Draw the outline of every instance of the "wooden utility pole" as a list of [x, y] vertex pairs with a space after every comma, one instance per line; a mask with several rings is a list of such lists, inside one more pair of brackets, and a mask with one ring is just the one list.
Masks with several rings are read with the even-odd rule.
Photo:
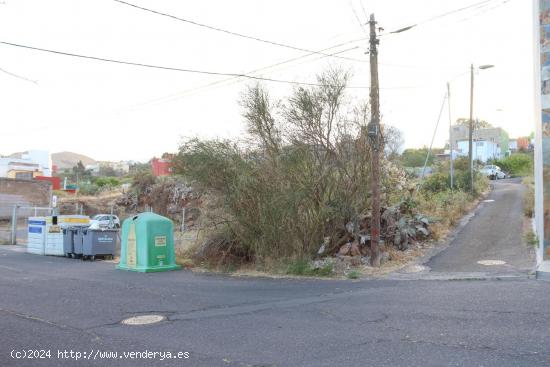
[[371, 255], [371, 265], [378, 267], [380, 266], [379, 242], [380, 238], [380, 169], [379, 165], [381, 141], [380, 140], [380, 117], [379, 94], [378, 65], [378, 53], [377, 48], [379, 41], [376, 35], [376, 23], [374, 14], [371, 14], [369, 22], [370, 30], [369, 48], [370, 62], [370, 77], [371, 81], [370, 92], [370, 97], [371, 119], [367, 127], [368, 135], [371, 147], [371, 171], [372, 176], [371, 183], [372, 216], [371, 225], [371, 237], [370, 241]]
[[471, 64], [470, 77], [470, 106], [469, 129], [469, 141], [468, 145], [469, 151], [469, 162], [470, 184], [470, 191], [473, 195], [474, 191], [474, 182], [473, 159], [473, 132], [474, 128], [473, 123], [473, 112], [474, 90], [474, 66], [475, 65]]

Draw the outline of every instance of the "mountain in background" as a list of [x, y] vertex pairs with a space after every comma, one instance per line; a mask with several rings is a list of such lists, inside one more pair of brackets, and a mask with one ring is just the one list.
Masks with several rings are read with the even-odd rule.
[[63, 152], [51, 153], [52, 164], [57, 166], [59, 171], [63, 171], [65, 169], [70, 169], [76, 165], [80, 160], [85, 166], [91, 164], [95, 164], [96, 162], [94, 159], [84, 155], [72, 152], [65, 151]]

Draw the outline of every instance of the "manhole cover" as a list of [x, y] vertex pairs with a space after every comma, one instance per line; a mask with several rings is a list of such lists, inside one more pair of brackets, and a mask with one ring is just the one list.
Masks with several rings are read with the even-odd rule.
[[487, 266], [491, 266], [502, 265], [506, 264], [506, 262], [501, 260], [481, 260], [476, 263]]
[[157, 315], [151, 314], [153, 315], [144, 315], [132, 317], [122, 320], [122, 324], [129, 325], [144, 325], [157, 323], [162, 321], [165, 320], [165, 317], [161, 315]]

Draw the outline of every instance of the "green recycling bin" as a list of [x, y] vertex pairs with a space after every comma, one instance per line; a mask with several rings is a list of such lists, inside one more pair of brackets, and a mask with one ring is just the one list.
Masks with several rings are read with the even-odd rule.
[[127, 219], [123, 222], [121, 233], [121, 250], [120, 261], [117, 267], [119, 269], [142, 272], [157, 272], [180, 269], [180, 266], [175, 264], [175, 256], [173, 236], [173, 224], [171, 220], [167, 218], [154, 213], [146, 212]]

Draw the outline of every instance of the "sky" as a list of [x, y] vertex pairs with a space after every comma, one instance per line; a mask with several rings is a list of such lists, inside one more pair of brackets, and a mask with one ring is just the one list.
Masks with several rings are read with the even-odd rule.
[[[403, 131], [406, 147], [422, 147], [430, 144], [449, 80], [451, 88], [451, 120], [469, 116], [469, 64], [495, 66], [475, 73], [474, 116], [504, 128], [513, 137], [528, 135], [534, 129], [533, 86], [533, 37], [532, 0], [490, 0], [485, 4], [442, 17], [437, 16], [478, 3], [483, 0], [263, 0], [212, 0], [190, 1], [164, 0], [127, 0], [134, 4], [204, 24], [307, 50], [318, 50], [355, 40], [361, 40], [330, 50], [353, 60], [315, 55], [262, 72], [262, 77], [315, 83], [315, 75], [330, 67], [339, 67], [352, 73], [351, 86], [369, 86], [369, 68], [365, 25], [369, 14], [374, 13], [383, 33], [414, 24], [419, 25], [405, 32], [381, 36], [379, 50], [382, 121]], [[138, 67], [70, 57], [0, 44], [0, 155], [33, 149], [77, 152], [99, 160], [131, 160], [146, 161], [165, 152], [175, 152], [181, 140], [189, 137], [238, 139], [245, 131], [239, 99], [246, 87], [254, 82], [243, 78], [222, 82], [228, 77]], [[78, 54], [179, 68], [229, 73], [243, 73], [307, 54], [301, 51], [234, 36], [138, 9], [112, 0], [0, 0], [0, 41]], [[443, 146], [448, 137], [449, 115], [445, 106], [433, 146]], [[273, 98], [280, 99], [290, 95], [295, 85], [264, 82]], [[348, 89], [348, 100], [357, 103], [368, 99], [368, 89]], [[220, 82], [211, 87], [199, 88], [214, 82]]]

